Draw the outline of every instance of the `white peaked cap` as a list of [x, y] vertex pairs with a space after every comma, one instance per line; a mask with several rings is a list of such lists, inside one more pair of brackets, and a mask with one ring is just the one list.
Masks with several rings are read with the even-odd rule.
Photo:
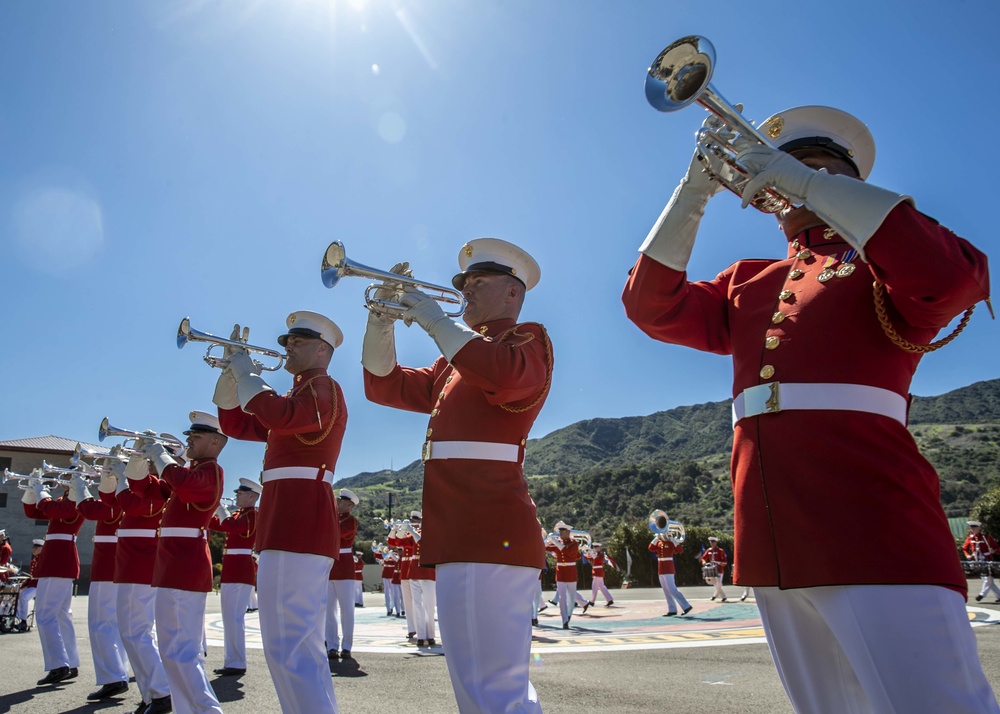
[[33, 539], [32, 542], [33, 546], [44, 546], [45, 541], [42, 539]]
[[262, 487], [260, 483], [246, 478], [241, 477], [239, 480], [240, 485], [237, 489], [237, 491], [242, 490], [250, 490], [258, 494], [258, 495], [262, 493]]
[[564, 530], [572, 530], [571, 526], [567, 525], [564, 521], [560, 520], [555, 524], [554, 529], [555, 531]]
[[536, 261], [525, 251], [512, 243], [497, 238], [477, 238], [466, 243], [459, 252], [458, 260], [461, 272], [453, 277], [452, 281], [454, 288], [461, 290], [466, 274], [480, 272], [509, 275], [514, 277], [524, 284], [527, 290], [531, 290], [540, 280], [540, 269]]
[[286, 319], [287, 333], [278, 337], [277, 342], [284, 347], [289, 336], [299, 336], [320, 339], [336, 349], [343, 343], [343, 334], [340, 328], [330, 319], [318, 313], [309, 311], [297, 311], [290, 314]]
[[191, 428], [183, 432], [186, 436], [193, 432], [212, 433], [222, 433], [220, 423], [218, 417], [207, 412], [194, 410], [189, 413], [189, 419], [191, 423]]
[[412, 510], [410, 514], [410, 518], [413, 519], [421, 519], [422, 521], [422, 511], [418, 510]]
[[760, 125], [759, 131], [778, 148], [787, 152], [797, 148], [814, 147], [823, 148], [843, 157], [857, 167], [861, 179], [867, 179], [871, 172], [875, 158], [875, 144], [871, 133], [865, 124], [850, 114], [836, 108], [821, 106], [803, 106], [785, 110], [770, 117]]
[[359, 499], [351, 490], [344, 488], [339, 491], [338, 498], [341, 499], [346, 499], [352, 501], [355, 505], [359, 505]]

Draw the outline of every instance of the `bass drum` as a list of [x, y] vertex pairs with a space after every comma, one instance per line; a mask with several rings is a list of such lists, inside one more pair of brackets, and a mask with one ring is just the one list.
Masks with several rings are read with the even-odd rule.
[[718, 574], [716, 565], [713, 563], [707, 563], [702, 566], [702, 575], [705, 582], [710, 585], [714, 585], [716, 581]]

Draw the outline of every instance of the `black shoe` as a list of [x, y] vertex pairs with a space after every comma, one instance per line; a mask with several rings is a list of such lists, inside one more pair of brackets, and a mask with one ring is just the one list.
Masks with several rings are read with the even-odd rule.
[[387, 616], [392, 616], [392, 611], [390, 610], [391, 611], [387, 611]]
[[747, 595], [743, 595], [739, 598], [741, 602], [746, 600]]
[[78, 668], [74, 667], [69, 667], [69, 674], [64, 678], [67, 680], [74, 679], [78, 677]]
[[546, 604], [542, 604], [538, 611], [539, 612], [543, 611], [548, 608], [548, 605]]
[[716, 596], [714, 595], [710, 597], [711, 601], [715, 601], [716, 600]]
[[614, 603], [614, 601], [612, 600], [606, 603], [605, 607], [611, 607]]
[[978, 602], [982, 600], [984, 596], [982, 595], [977, 595], [974, 599]]
[[682, 614], [686, 615], [689, 611], [690, 612], [693, 608], [694, 607], [689, 605], [687, 608], [683, 609]]
[[568, 622], [564, 622], [562, 626], [562, 629], [567, 630], [569, 629], [569, 625]]
[[416, 632], [408, 632], [406, 636], [408, 640], [409, 639], [414, 639], [416, 636]]
[[355, 607], [357, 608], [361, 608], [365, 606], [363, 604], [355, 603]]
[[153, 698], [152, 700], [145, 710], [143, 714], [167, 714], [173, 711], [172, 706], [171, 698], [169, 695], [158, 698]]
[[26, 620], [21, 620], [15, 627], [19, 632], [24, 632], [28, 630], [28, 624]]
[[552, 599], [553, 600], [549, 600], [548, 603], [554, 606], [558, 604], [556, 600]]
[[998, 598], [993, 602], [996, 604], [1000, 603], [1000, 598]]
[[427, 641], [427, 646], [430, 647], [434, 647], [436, 646], [436, 642], [434, 638], [429, 638]]
[[213, 670], [214, 674], [221, 676], [243, 676], [246, 672], [246, 668], [223, 667]]
[[727, 602], [728, 600], [728, 598], [727, 597], [723, 597], [722, 599], [721, 597], [721, 602]]
[[37, 681], [37, 686], [44, 686], [57, 683], [70, 678], [71, 668], [64, 666], [49, 671], [44, 678]]
[[424, 639], [417, 639], [416, 642], [416, 646], [419, 648], [426, 647], [428, 642]]
[[589, 601], [589, 606], [595, 606], [595, 602], [593, 601]]
[[584, 604], [582, 610], [581, 614], [586, 614], [588, 608], [593, 604], [589, 602]]
[[352, 659], [352, 655], [350, 650], [341, 650], [340, 655], [341, 660], [350, 660]]
[[532, 626], [537, 627], [539, 626], [539, 623], [537, 619], [532, 619]]
[[668, 612], [664, 614], [663, 617], [668, 617], [675, 616], [678, 614], [675, 612]]
[[330, 649], [332, 650], [328, 650], [328, 659], [330, 660], [334, 660], [338, 659], [338, 651], [334, 649]]
[[142, 701], [139, 705], [134, 711], [133, 714], [145, 714], [149, 706], [146, 702]]
[[125, 693], [128, 689], [128, 684], [126, 680], [103, 685], [99, 690], [91, 693], [87, 696], [87, 701], [97, 701], [107, 699]]

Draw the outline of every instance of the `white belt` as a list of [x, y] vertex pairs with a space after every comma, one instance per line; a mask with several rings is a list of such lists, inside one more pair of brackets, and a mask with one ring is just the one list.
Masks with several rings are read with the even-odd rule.
[[119, 529], [117, 533], [118, 537], [156, 537], [158, 532], [154, 529]]
[[[319, 472], [319, 468], [315, 467], [280, 467], [282, 468], [269, 469], [262, 472], [261, 479], [262, 484], [272, 481], [292, 479], [297, 479], [313, 481], [318, 481], [317, 476]], [[334, 480], [334, 474], [326, 469], [322, 480], [331, 485]]]
[[342, 548], [338, 551], [342, 554], [347, 553], [353, 553], [353, 549], [351, 548]]
[[53, 534], [45, 534], [45, 541], [51, 540], [55, 540], [76, 541], [76, 536], [71, 534], [62, 534], [57, 533]]
[[158, 534], [162, 537], [177, 537], [200, 538], [207, 538], [207, 532], [200, 528], [178, 527], [161, 527]]
[[673, 557], [658, 557], [657, 560], [660, 561], [673, 561]]
[[92, 538], [94, 543], [117, 543], [118, 538], [117, 535], [96, 535]]
[[223, 555], [235, 555], [252, 556], [252, 549], [225, 549]]
[[556, 563], [557, 567], [561, 567], [576, 566], [575, 562], [571, 563]]
[[887, 389], [864, 385], [841, 383], [787, 383], [771, 382], [746, 389], [734, 399], [732, 407], [733, 426], [742, 418], [789, 410], [842, 410], [866, 412], [886, 416], [906, 426], [908, 399]]
[[520, 448], [517, 444], [465, 441], [445, 441], [433, 442], [428, 440], [424, 442], [422, 449], [422, 461], [441, 459], [468, 459], [511, 462], [518, 463], [520, 459], [519, 454]]

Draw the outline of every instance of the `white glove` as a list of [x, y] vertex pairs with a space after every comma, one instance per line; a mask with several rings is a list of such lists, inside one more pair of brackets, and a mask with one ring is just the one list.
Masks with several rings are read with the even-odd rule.
[[145, 479], [149, 473], [148, 468], [148, 461], [141, 455], [138, 454], [131, 456], [126, 467], [125, 472], [126, 479], [138, 481]]
[[93, 498], [88, 489], [88, 484], [82, 475], [76, 475], [71, 478], [69, 485], [69, 497], [75, 503], [79, 503], [84, 500]]
[[410, 530], [410, 534], [411, 534], [415, 542], [419, 542], [422, 536], [421, 533], [416, 530], [411, 528]]
[[408, 524], [404, 523], [401, 523], [396, 527], [397, 537], [402, 537], [411, 533], [411, 530]]
[[[34, 488], [35, 479], [31, 479], [26, 485], [26, 487], [22, 496], [22, 503], [29, 505], [36, 504], [39, 499], [38, 495]], [[39, 481], [38, 483], [39, 487], [41, 485]]]
[[161, 475], [167, 466], [175, 466], [178, 464], [167, 451], [163, 444], [154, 442], [144, 445], [141, 451], [142, 455], [152, 463], [158, 475]]
[[670, 541], [675, 547], [680, 545], [680, 539], [676, 537], [673, 537], [669, 539]]
[[[116, 480], [116, 484], [115, 493], [116, 497], [124, 491], [128, 489], [130, 484], [130, 479], [126, 477], [118, 477]], [[141, 462], [145, 468], [148, 463], [143, 460]]]
[[241, 408], [246, 410], [247, 404], [260, 393], [274, 390], [259, 376], [262, 369], [261, 364], [253, 361], [246, 352], [237, 352], [230, 357], [230, 365], [228, 369], [237, 382], [237, 395]]
[[[389, 317], [378, 315], [370, 309], [362, 349], [362, 365], [369, 372], [379, 377], [388, 375], [397, 364], [394, 339], [395, 320]], [[398, 292], [392, 288], [381, 287], [372, 295], [375, 300], [392, 301], [397, 299]], [[395, 264], [390, 272], [412, 277], [408, 261]]]
[[914, 204], [911, 197], [890, 191], [846, 175], [833, 175], [822, 169], [817, 171], [806, 166], [790, 155], [758, 144], [738, 154], [738, 160], [757, 175], [746, 185], [743, 204], [745, 208], [754, 193], [769, 185], [793, 200], [803, 204], [831, 227], [856, 249], [864, 261], [864, 246], [894, 207], [904, 201]]
[[[387, 302], [396, 302], [402, 290], [402, 283], [383, 282], [379, 288], [377, 288], [372, 296], [373, 300]], [[412, 277], [412, 272], [409, 268], [409, 262], [398, 262], [390, 270], [391, 273], [408, 277]], [[395, 320], [384, 315], [379, 315], [373, 312], [369, 307], [370, 315], [377, 321], [384, 324], [393, 324]]]
[[388, 536], [388, 538], [399, 538], [397, 528], [398, 527], [394, 526], [390, 529]]
[[[241, 326], [236, 323], [230, 336], [230, 340], [248, 343], [250, 330], [250, 327], [243, 327], [241, 332]], [[247, 353], [244, 349], [229, 346], [225, 346], [223, 352], [223, 359], [230, 360], [233, 354], [237, 352]]]
[[29, 486], [36, 496], [36, 502], [39, 502], [45, 499], [50, 499], [51, 497], [46, 485], [39, 479], [33, 479], [29, 482]]
[[[101, 493], [115, 493], [118, 479], [116, 470], [114, 473], [102, 473], [98, 487], [98, 491]], [[122, 477], [124, 477], [124, 465], [119, 462], [115, 462], [120, 464], [121, 468]]]
[[229, 368], [225, 368], [222, 372], [218, 379], [212, 399], [213, 403], [222, 409], [234, 409], [239, 406], [239, 401], [237, 387], [237, 382]]
[[469, 328], [454, 321], [445, 316], [438, 302], [422, 292], [411, 290], [403, 295], [401, 302], [409, 308], [402, 316], [407, 325], [415, 321], [433, 338], [446, 360], [450, 363], [455, 355], [472, 339], [481, 339], [480, 335]]
[[228, 519], [231, 515], [228, 509], [224, 504], [220, 503], [216, 509], [215, 516], [221, 521]]
[[[654, 260], [677, 271], [684, 271], [689, 260], [699, 225], [709, 199], [723, 189], [722, 185], [710, 177], [703, 167], [696, 149], [687, 170], [657, 221], [638, 250]], [[719, 119], [710, 114], [702, 126], [727, 136], [729, 132], [724, 127]]]

